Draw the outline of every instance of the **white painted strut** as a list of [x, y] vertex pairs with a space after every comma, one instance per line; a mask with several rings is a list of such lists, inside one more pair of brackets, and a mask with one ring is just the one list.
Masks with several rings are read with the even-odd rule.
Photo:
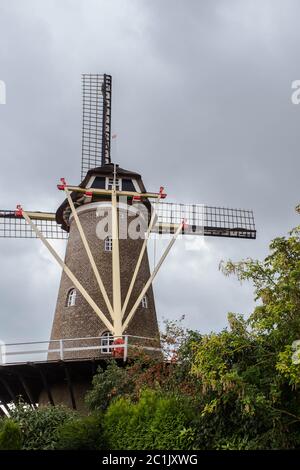
[[142, 300], [142, 299], [148, 290], [159, 270], [161, 266], [171, 249], [176, 240], [184, 225], [184, 220], [178, 227], [167, 247], [146, 284], [145, 285], [135, 303], [128, 315], [123, 325], [123, 331], [121, 332], [124, 332], [128, 326], [128, 325], [135, 313]]
[[[122, 318], [123, 318], [126, 311], [127, 306], [137, 277], [141, 264], [147, 245], [150, 233], [152, 229], [156, 219], [156, 211], [153, 207], [153, 210], [149, 226], [145, 235], [145, 237], [135, 269], [133, 275], [127, 294], [122, 308]], [[160, 196], [157, 200], [156, 204], [157, 206], [160, 200]]]
[[76, 224], [89, 260], [100, 290], [112, 319], [114, 319], [114, 312], [109, 299], [101, 277], [96, 265], [94, 258], [92, 254], [89, 246], [84, 232], [80, 221], [73, 202], [69, 192], [65, 186], [65, 192]]
[[109, 330], [114, 334], [114, 327], [87, 292], [82, 285], [60, 257], [58, 254], [31, 220], [26, 211], [22, 210], [22, 215], [26, 221], [41, 240], [45, 246], [53, 256], [62, 268], [74, 285], [82, 295], [94, 311], [99, 317]]
[[115, 336], [122, 336], [122, 320], [121, 297], [121, 281], [120, 266], [119, 243], [119, 234], [118, 219], [117, 196], [115, 189], [112, 192], [112, 275], [113, 297], [114, 323], [114, 332]]

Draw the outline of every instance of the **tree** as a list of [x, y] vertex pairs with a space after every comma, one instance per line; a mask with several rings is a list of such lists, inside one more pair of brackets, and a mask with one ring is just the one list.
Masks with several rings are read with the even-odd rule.
[[226, 263], [222, 262], [220, 266], [225, 275], [234, 274], [242, 281], [249, 280], [253, 282], [258, 304], [247, 321], [241, 315], [228, 314], [230, 328], [217, 334], [213, 333], [202, 337], [200, 341], [194, 343], [194, 355], [191, 373], [200, 380], [202, 389], [201, 403], [202, 409], [199, 417], [198, 430], [198, 447], [203, 448], [300, 448], [300, 396], [299, 392], [300, 374], [300, 366], [293, 362], [292, 343], [300, 338], [300, 233], [298, 228], [292, 231], [287, 238], [281, 236], [270, 243], [270, 254], [262, 262], [249, 259], [236, 263], [230, 261]]

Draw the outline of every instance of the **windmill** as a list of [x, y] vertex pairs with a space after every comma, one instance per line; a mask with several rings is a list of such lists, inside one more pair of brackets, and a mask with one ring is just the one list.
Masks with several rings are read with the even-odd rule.
[[[122, 168], [111, 162], [111, 113], [112, 79], [111, 75], [85, 74], [82, 77], [83, 101], [81, 183], [74, 186], [62, 178], [57, 187], [64, 194], [65, 198], [56, 213], [30, 211], [18, 205], [16, 210], [0, 210], [0, 237], [27, 238], [39, 238], [62, 268], [62, 274], [47, 357], [48, 362], [89, 359], [113, 353], [126, 358], [131, 347], [141, 347], [153, 353], [159, 353], [159, 335], [152, 284], [168, 254], [178, 237], [205, 236], [256, 239], [256, 232], [252, 210], [232, 209], [194, 204], [182, 204], [166, 202], [166, 194], [162, 186], [155, 192], [147, 192], [140, 174]], [[147, 251], [147, 244], [152, 233], [169, 236], [168, 245], [151, 273]], [[67, 243], [65, 259], [61, 259], [51, 244], [50, 239], [66, 239]], [[73, 408], [75, 399], [68, 369], [64, 363], [65, 376], [71, 395]], [[53, 396], [43, 371], [42, 381], [49, 402], [53, 402]], [[37, 400], [32, 397], [22, 375], [20, 380], [32, 405]]]

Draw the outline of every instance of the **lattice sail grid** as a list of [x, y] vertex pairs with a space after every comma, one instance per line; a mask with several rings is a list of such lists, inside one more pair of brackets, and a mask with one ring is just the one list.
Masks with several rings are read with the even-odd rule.
[[217, 207], [195, 204], [182, 204], [159, 202], [157, 210], [158, 220], [153, 232], [160, 233], [172, 233], [181, 222], [185, 220], [186, 225], [183, 233], [187, 235], [197, 235], [227, 237], [242, 238], [256, 238], [256, 232], [253, 211], [249, 210], [224, 208], [225, 207]]
[[[23, 218], [15, 216], [15, 211], [5, 210], [6, 211], [0, 210], [0, 238], [37, 238], [37, 235], [35, 233]], [[53, 220], [34, 220], [35, 224], [42, 233], [47, 239], [68, 239], [68, 233], [62, 230], [60, 226]]]
[[83, 105], [82, 132], [82, 157], [81, 178], [84, 178], [88, 170], [105, 164], [110, 162], [111, 122], [111, 102], [112, 80], [111, 75], [87, 74], [82, 74], [82, 81]]

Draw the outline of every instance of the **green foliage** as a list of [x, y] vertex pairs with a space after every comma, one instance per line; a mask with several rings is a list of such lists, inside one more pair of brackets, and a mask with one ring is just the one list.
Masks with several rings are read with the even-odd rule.
[[281, 237], [272, 241], [269, 254], [263, 262], [249, 259], [237, 263], [221, 262], [221, 269], [226, 275], [235, 274], [240, 281], [251, 281], [254, 285], [257, 305], [248, 319], [233, 313], [228, 314], [228, 327], [221, 332], [204, 335], [185, 329], [176, 322], [169, 322], [162, 337], [164, 355], [170, 359], [168, 363], [141, 355], [125, 367], [111, 361], [106, 369], [99, 369], [93, 380], [93, 385], [86, 398], [86, 402], [95, 415], [83, 417], [62, 407], [48, 407], [35, 410], [21, 403], [12, 413], [12, 420], [3, 420], [2, 425], [8, 427], [5, 433], [0, 422], [0, 443], [6, 448], [18, 448], [18, 426], [22, 432], [23, 449], [91, 449], [136, 450], [236, 449], [243, 450], [266, 449], [300, 449], [300, 235], [300, 229], [294, 229], [287, 238]]
[[300, 448], [300, 365], [293, 361], [292, 343], [300, 338], [300, 230], [295, 228], [287, 238], [277, 238], [270, 245], [271, 254], [261, 262], [249, 259], [236, 263], [231, 262], [221, 263], [221, 269], [226, 274], [236, 274], [241, 281], [247, 280], [253, 282], [258, 305], [247, 321], [239, 316], [230, 313], [228, 317], [230, 328], [217, 334], [213, 333], [204, 336], [194, 344], [194, 353], [190, 372], [200, 381], [202, 392], [199, 404], [202, 408], [198, 421], [198, 433], [197, 444], [200, 448], [231, 449]]
[[194, 437], [193, 432], [188, 429], [193, 417], [193, 407], [190, 401], [187, 397], [173, 395], [151, 390], [144, 390], [141, 394], [140, 399], [136, 403], [127, 398], [122, 397], [111, 403], [104, 417], [104, 427], [110, 449], [116, 450], [120, 449], [125, 450], [140, 450], [163, 449], [167, 450], [178, 449], [187, 449], [186, 445], [191, 446]]
[[33, 410], [31, 407], [21, 402], [11, 413], [11, 417], [14, 422], [18, 424], [21, 430], [23, 443], [22, 448], [26, 450], [47, 450], [55, 448], [57, 441], [57, 428], [62, 424], [75, 418], [76, 414], [71, 410], [63, 406], [53, 406], [42, 407]]
[[236, 263], [230, 261], [226, 263], [222, 262], [220, 266], [223, 272], [227, 275], [235, 273], [241, 281], [245, 280], [249, 280], [253, 282], [255, 288], [256, 300], [260, 300], [260, 305], [255, 309], [249, 320], [249, 324], [257, 333], [268, 335], [268, 343], [276, 347], [284, 345], [291, 344], [298, 337], [300, 330], [300, 318], [299, 314], [300, 300], [300, 227], [290, 232], [290, 236], [286, 238], [282, 237], [274, 239], [270, 245], [270, 255], [265, 258], [262, 262], [249, 259]]
[[2, 424], [0, 432], [0, 450], [20, 450], [22, 443], [21, 431], [19, 425], [10, 419], [5, 419]]
[[56, 448], [58, 449], [73, 450], [96, 450], [105, 449], [105, 444], [102, 429], [102, 416], [98, 415], [84, 417], [75, 419], [70, 421], [66, 421], [63, 425], [58, 428], [57, 433], [57, 441]]
[[133, 387], [132, 380], [131, 382], [126, 369], [119, 367], [116, 361], [112, 360], [104, 371], [100, 366], [97, 372], [93, 378], [92, 385], [92, 389], [87, 394], [85, 400], [89, 409], [96, 411], [105, 410], [113, 398], [118, 396], [127, 392], [131, 392]]
[[[171, 362], [159, 361], [154, 358], [144, 354], [137, 354], [132, 362], [125, 367], [120, 366], [112, 359], [105, 370], [99, 367], [97, 373], [93, 378], [92, 387], [85, 397], [86, 405], [92, 412], [105, 410], [113, 400], [121, 396], [128, 397], [134, 401], [138, 401], [141, 391], [145, 388], [149, 388], [163, 391], [167, 393], [177, 389], [179, 393], [184, 393], [191, 396], [195, 396], [198, 392], [197, 383], [194, 378], [189, 373], [193, 356], [194, 343], [201, 337], [199, 333], [184, 329], [176, 320], [166, 324], [165, 332], [162, 336], [162, 345], [166, 356], [171, 355], [173, 359]], [[180, 358], [180, 367], [177, 365]]]

